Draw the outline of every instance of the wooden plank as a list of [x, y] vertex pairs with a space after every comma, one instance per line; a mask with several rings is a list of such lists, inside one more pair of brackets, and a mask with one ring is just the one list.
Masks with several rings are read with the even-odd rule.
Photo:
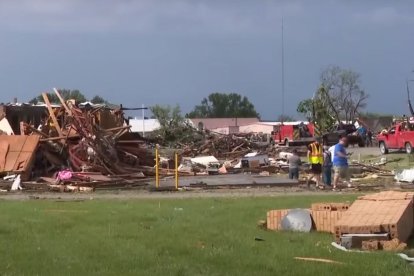
[[9, 148], [9, 143], [6, 141], [0, 141], [0, 171], [2, 171], [6, 166], [6, 158], [8, 154]]
[[55, 93], [59, 99], [62, 105], [70, 117], [71, 115], [72, 117], [72, 112], [66, 104], [65, 100], [62, 97], [56, 88], [53, 88], [53, 89]]
[[321, 258], [317, 258], [301, 257], [294, 257], [295, 260], [309, 261], [325, 263], [338, 264], [342, 264], [344, 263], [338, 261], [327, 259]]
[[[57, 131], [59, 135], [60, 136], [64, 136], [61, 129], [59, 125], [56, 117], [52, 108], [49, 100], [46, 93], [42, 93], [42, 96], [44, 100], [46, 105], [50, 116]], [[63, 144], [65, 141], [63, 138], [62, 140]]]
[[[0, 170], [5, 172], [26, 173], [24, 172], [30, 173], [31, 166], [33, 162], [35, 154], [36, 148], [37, 148], [40, 136], [35, 135], [29, 136], [24, 136], [14, 135], [12, 136], [5, 136], [1, 137], [3, 146], [1, 150], [0, 150], [2, 158], [5, 158]], [[8, 149], [5, 148], [7, 144]]]

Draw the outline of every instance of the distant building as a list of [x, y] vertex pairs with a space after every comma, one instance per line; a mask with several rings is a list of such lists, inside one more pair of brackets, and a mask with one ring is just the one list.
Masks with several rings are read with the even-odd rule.
[[156, 119], [148, 119], [136, 118], [132, 118], [134, 119], [129, 119], [129, 124], [131, 127], [131, 131], [133, 132], [137, 132], [144, 135], [144, 136], [151, 133], [160, 128], [160, 124], [158, 120]]
[[[1, 104], [0, 107], [0, 118], [3, 122], [2, 124], [6, 125], [6, 119], [7, 121], [7, 125], [9, 125], [13, 131], [14, 134], [20, 134], [21, 132], [20, 126], [20, 122], [28, 122], [36, 128], [40, 125], [45, 118], [47, 118], [47, 109], [44, 105], [34, 106], [27, 104], [9, 104], [5, 105]], [[10, 131], [6, 131], [4, 132], [10, 133]]]
[[245, 126], [251, 124], [260, 122], [259, 118], [238, 118], [232, 117], [234, 118], [194, 118], [188, 119], [194, 128], [209, 130], [225, 134], [234, 133], [238, 133], [240, 127]]
[[[277, 126], [281, 125], [281, 122], [262, 122], [257, 118], [194, 118], [192, 119], [187, 119], [189, 124], [193, 127], [198, 129], [209, 130], [221, 134], [244, 133], [254, 133], [271, 134]], [[131, 127], [131, 131], [140, 133], [141, 134], [148, 134], [160, 128], [160, 125], [157, 119], [149, 119], [136, 118], [128, 120]], [[302, 121], [297, 121], [293, 122], [284, 122], [285, 125], [296, 125], [301, 123]], [[302, 122], [307, 124], [308, 122]]]
[[[282, 122], [271, 122], [265, 121], [267, 122], [262, 122], [258, 120], [254, 122], [245, 124], [241, 124], [236, 127], [232, 126], [226, 126], [217, 128], [209, 129], [212, 131], [223, 134], [240, 133], [257, 133], [268, 134], [270, 135], [278, 126], [282, 124]], [[301, 123], [302, 123], [302, 121], [296, 121], [294, 122], [283, 122], [284, 125], [297, 125]], [[308, 122], [303, 121], [306, 125]]]

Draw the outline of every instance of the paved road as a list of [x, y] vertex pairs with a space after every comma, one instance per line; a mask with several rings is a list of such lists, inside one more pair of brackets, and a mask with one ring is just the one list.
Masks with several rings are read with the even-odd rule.
[[[197, 176], [189, 176], [180, 178], [180, 187], [189, 187], [193, 185], [197, 185], [216, 186], [225, 186], [225, 185], [237, 187], [238, 186], [242, 187], [245, 186], [255, 187], [256, 186], [277, 186], [282, 187], [289, 186], [294, 186], [299, 184], [297, 180], [290, 180], [286, 178], [286, 175], [280, 176], [275, 175], [269, 176], [262, 176], [251, 174], [229, 174], [225, 175], [219, 175]], [[172, 177], [161, 179], [160, 186], [167, 187], [172, 187], [176, 184]], [[153, 186], [155, 186], [155, 182], [153, 181], [149, 183]]]
[[362, 156], [366, 156], [370, 155], [377, 156], [381, 155], [380, 151], [378, 147], [365, 147], [361, 148], [357, 146], [354, 147], [350, 146], [349, 146], [347, 150], [349, 153], [353, 153], [353, 158], [357, 158], [359, 154]]

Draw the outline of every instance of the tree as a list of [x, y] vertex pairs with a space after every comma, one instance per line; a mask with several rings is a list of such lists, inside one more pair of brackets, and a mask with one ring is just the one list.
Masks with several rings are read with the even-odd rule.
[[187, 117], [194, 118], [215, 118], [238, 117], [242, 118], [253, 117], [261, 117], [256, 111], [254, 105], [250, 102], [246, 96], [242, 97], [240, 94], [234, 93], [211, 93], [208, 97], [203, 99], [200, 105], [195, 106], [194, 110], [189, 113]]
[[322, 87], [318, 89], [313, 98], [309, 99], [305, 99], [298, 104], [297, 111], [302, 114], [310, 121], [314, 123], [315, 127], [316, 134], [320, 135], [329, 130], [335, 123], [336, 119], [332, 115], [330, 110], [330, 106], [328, 102], [327, 94], [324, 88]]
[[98, 95], [95, 95], [90, 101], [94, 104], [105, 104], [108, 102], [105, 99]]
[[330, 66], [321, 73], [321, 87], [324, 87], [327, 94], [327, 99], [332, 112], [334, 113], [337, 120], [343, 120], [351, 122], [355, 121], [360, 111], [366, 107], [366, 100], [368, 99], [368, 95], [360, 86], [360, 74], [348, 69], [343, 69], [337, 66]]
[[179, 106], [172, 107], [168, 105], [167, 106], [155, 105], [150, 108], [151, 112], [153, 113], [153, 117], [159, 121], [160, 128], [153, 133], [154, 136], [159, 139], [161, 143], [167, 145], [172, 146], [178, 142], [185, 142], [192, 141], [195, 139], [194, 135], [196, 134], [194, 129], [189, 125], [187, 123], [185, 118], [181, 115], [181, 111]]
[[298, 104], [297, 111], [306, 116], [309, 120], [314, 122], [319, 132], [322, 133], [330, 129], [334, 123], [344, 120], [350, 122], [355, 122], [359, 114], [366, 106], [366, 102], [368, 95], [360, 87], [360, 75], [352, 70], [344, 69], [337, 66], [330, 66], [322, 72], [320, 79], [321, 83], [320, 87], [315, 93], [313, 99], [305, 99]]
[[[65, 101], [71, 99], [75, 99], [76, 102], [83, 102], [87, 101], [86, 97], [78, 90], [61, 89], [59, 90], [58, 90], [60, 94]], [[59, 99], [55, 93], [46, 93], [48, 97], [50, 102], [56, 104], [60, 104], [60, 100]], [[29, 101], [29, 103], [33, 104], [37, 104], [39, 102], [44, 102], [42, 95], [39, 95], [39, 96]]]

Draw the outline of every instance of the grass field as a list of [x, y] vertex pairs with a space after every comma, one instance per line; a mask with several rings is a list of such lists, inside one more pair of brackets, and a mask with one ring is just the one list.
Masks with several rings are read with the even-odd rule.
[[[354, 196], [333, 195], [325, 196], [301, 196], [267, 197], [269, 198], [173, 199], [117, 200], [91, 200], [80, 202], [61, 202], [36, 200], [30, 201], [2, 201], [0, 205], [0, 218], [1, 254], [0, 273], [4, 275], [205, 275], [414, 275], [414, 269], [393, 254], [381, 252], [363, 254], [343, 252], [331, 247], [332, 235], [317, 233], [307, 233], [271, 232], [259, 229], [256, 225], [259, 219], [264, 219], [266, 211], [273, 208], [308, 207], [311, 202], [321, 202], [353, 200]], [[333, 264], [317, 263], [294, 260], [294, 257], [303, 257], [328, 258], [344, 264]], [[255, 241], [255, 237], [260, 237], [265, 241]]]

